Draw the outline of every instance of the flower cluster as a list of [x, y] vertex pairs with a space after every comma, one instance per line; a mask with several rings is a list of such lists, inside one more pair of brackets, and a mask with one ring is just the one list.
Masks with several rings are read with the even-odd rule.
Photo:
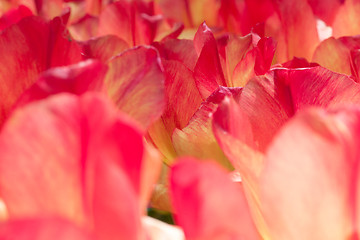
[[[0, 8], [0, 240], [184, 240], [320, 240], [360, 239], [360, 34], [360, 2], [356, 0], [67, 0], [1, 0]], [[163, 222], [146, 213], [148, 209], [170, 213], [175, 222]]]

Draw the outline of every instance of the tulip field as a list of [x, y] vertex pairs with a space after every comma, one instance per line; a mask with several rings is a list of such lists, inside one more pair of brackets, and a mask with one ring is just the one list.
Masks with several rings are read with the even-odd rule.
[[0, 240], [360, 240], [360, 0], [0, 0]]

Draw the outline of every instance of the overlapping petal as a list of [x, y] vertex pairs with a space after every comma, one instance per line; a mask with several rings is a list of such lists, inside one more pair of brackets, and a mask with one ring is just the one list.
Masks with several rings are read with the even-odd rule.
[[242, 188], [238, 183], [231, 182], [229, 175], [214, 163], [206, 162], [202, 163], [190, 158], [179, 159], [179, 162], [172, 168], [170, 180], [171, 184], [171, 194], [174, 207], [177, 210], [176, 219], [179, 225], [183, 227], [187, 239], [260, 239], [259, 235], [252, 220]]
[[[0, 160], [1, 179], [0, 180], [1, 190], [0, 194], [6, 205], [8, 213], [10, 219], [31, 216], [57, 215], [70, 220], [87, 228], [91, 227], [101, 239], [112, 239], [122, 235], [127, 239], [137, 239], [142, 233], [140, 220], [141, 200], [144, 186], [153, 188], [149, 181], [156, 181], [154, 177], [143, 177], [144, 151], [142, 135], [137, 126], [130, 122], [128, 118], [118, 113], [114, 106], [100, 95], [86, 94], [80, 97], [67, 94], [59, 94], [42, 101], [35, 102], [17, 110], [7, 122], [2, 131], [0, 138], [0, 146], [2, 153]], [[156, 164], [152, 164], [152, 169], [156, 172]], [[30, 135], [33, 140], [30, 142], [26, 141]], [[42, 131], [46, 127], [46, 132]]]
[[62, 22], [62, 18], [56, 18], [49, 22], [47, 22], [38, 17], [28, 17], [6, 29], [0, 34], [0, 52], [2, 56], [6, 56], [0, 65], [0, 83], [1, 81], [0, 93], [2, 97], [2, 102], [0, 108], [0, 125], [6, 119], [12, 106], [21, 94], [36, 81], [41, 72], [51, 67], [62, 66], [75, 63], [81, 60], [80, 48], [70, 37]]
[[125, 112], [135, 119], [146, 129], [161, 116], [164, 106], [165, 97], [164, 90], [164, 76], [157, 50], [151, 47], [141, 46], [124, 52], [109, 61], [109, 70], [106, 76], [105, 83], [110, 98], [114, 101], [118, 108]]
[[350, 107], [329, 112], [319, 109], [314, 109], [298, 115], [285, 126], [276, 137], [268, 151], [260, 182], [262, 210], [271, 234], [271, 238], [278, 239], [357, 239], [358, 223], [358, 205], [357, 201], [358, 191], [359, 152], [357, 147], [359, 143], [358, 133], [360, 120], [359, 109]]

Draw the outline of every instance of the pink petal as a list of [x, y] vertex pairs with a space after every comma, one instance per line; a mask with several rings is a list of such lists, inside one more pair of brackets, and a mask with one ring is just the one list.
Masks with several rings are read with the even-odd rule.
[[15, 220], [3, 223], [0, 223], [0, 239], [25, 240], [46, 240], [50, 239], [63, 240], [93, 240], [96, 238], [91, 235], [83, 229], [82, 229], [68, 221], [63, 219], [57, 218], [29, 218], [27, 219]]
[[298, 115], [285, 126], [276, 137], [268, 151], [264, 169], [260, 179], [261, 205], [264, 216], [269, 228], [272, 239], [357, 239], [356, 227], [357, 219], [356, 200], [358, 188], [358, 147], [359, 142], [358, 133], [360, 129], [360, 111], [356, 108], [348, 108], [330, 112], [319, 109], [313, 109]]
[[177, 164], [173, 166], [170, 179], [171, 185], [171, 194], [173, 205], [177, 213], [176, 218], [177, 222], [184, 230], [185, 235], [187, 239], [260, 239], [259, 235], [254, 225], [241, 185], [231, 182], [230, 178], [226, 172], [213, 163], [209, 162], [200, 162], [190, 158], [180, 159]]
[[293, 106], [295, 111], [300, 110], [309, 106], [313, 106], [330, 107], [352, 103], [353, 104], [358, 104], [360, 100], [359, 91], [360, 93], [360, 86], [353, 81], [350, 77], [332, 72], [322, 67], [316, 67], [312, 68], [287, 70], [275, 70], [275, 75], [278, 80], [286, 82], [289, 86], [291, 93]]
[[211, 31], [204, 22], [199, 28], [195, 36], [194, 41], [194, 45], [199, 57], [194, 70], [194, 75], [198, 88], [203, 99], [205, 99], [214, 91], [220, 86], [226, 86], [225, 80], [220, 61], [216, 41]]
[[[140, 199], [144, 197], [139, 198], [147, 184], [143, 182], [154, 178], [145, 176], [154, 176], [150, 171], [143, 176], [143, 164], [144, 151], [142, 134], [134, 124], [126, 116], [119, 114], [116, 108], [107, 99], [91, 92], [80, 97], [67, 94], [61, 94], [18, 108], [6, 123], [0, 135], [0, 148], [2, 153], [0, 157], [0, 179], [1, 195], [6, 205], [10, 218], [22, 217], [32, 215], [56, 215], [70, 219], [78, 224], [95, 229], [97, 235], [112, 239], [117, 236], [127, 236], [129, 240], [141, 234], [140, 223]], [[151, 171], [158, 172], [157, 168], [153, 165]], [[32, 140], [28, 140], [30, 135]]]
[[40, 77], [35, 84], [23, 93], [16, 104], [16, 107], [26, 104], [30, 102], [43, 99], [52, 95], [64, 92], [72, 93], [78, 95], [83, 94], [88, 91], [96, 91], [100, 92], [104, 91], [104, 80], [107, 70], [106, 66], [95, 60], [89, 60], [65, 67], [59, 67], [50, 69], [42, 73]]
[[163, 61], [165, 76], [165, 88], [166, 94], [167, 104], [162, 116], [162, 119], [170, 135], [176, 127], [181, 129], [185, 127], [202, 102], [201, 98], [191, 71], [178, 61]]

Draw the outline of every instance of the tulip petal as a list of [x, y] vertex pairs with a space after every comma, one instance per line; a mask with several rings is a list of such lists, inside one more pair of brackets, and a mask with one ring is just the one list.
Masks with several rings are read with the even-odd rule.
[[129, 48], [129, 45], [123, 40], [113, 35], [109, 35], [101, 37], [100, 37], [88, 40], [88, 41], [82, 43], [82, 49], [84, 54], [86, 58], [95, 58], [99, 60], [104, 63], [108, 61], [113, 57], [120, 54], [121, 53], [125, 50]]
[[170, 181], [171, 185], [171, 196], [174, 208], [177, 213], [176, 218], [177, 223], [183, 228], [187, 239], [260, 239], [259, 235], [252, 220], [244, 193], [240, 184], [231, 182], [229, 175], [215, 164], [210, 162], [200, 162], [190, 158], [181, 159], [173, 167], [171, 171]]
[[164, 70], [165, 74], [165, 89], [166, 93], [167, 103], [166, 107], [162, 116], [163, 121], [169, 133], [171, 134], [175, 128], [184, 128], [188, 123], [190, 119], [196, 111], [200, 105], [202, 101], [201, 97], [197, 88], [191, 71], [179, 62], [175, 61], [163, 61]]
[[194, 70], [194, 76], [200, 93], [204, 99], [210, 96], [212, 92], [216, 90], [220, 86], [226, 86], [225, 80], [220, 61], [216, 41], [211, 31], [204, 22], [199, 28], [195, 36], [194, 41], [194, 45], [199, 57]]
[[20, 5], [18, 8], [10, 10], [2, 15], [0, 19], [0, 31], [18, 22], [25, 17], [33, 15], [30, 9], [27, 7], [23, 5]]
[[155, 46], [158, 50], [162, 58], [166, 60], [175, 60], [180, 62], [183, 64], [192, 71], [193, 71], [196, 64], [197, 58], [198, 58], [194, 47], [193, 41], [185, 39], [169, 39], [159, 43]]
[[63, 219], [57, 218], [33, 218], [27, 219], [15, 220], [3, 223], [0, 223], [0, 239], [25, 240], [46, 240], [50, 239], [65, 240], [95, 240], [95, 237], [91, 235], [84, 230], [78, 227], [70, 222]]
[[[278, 48], [282, 48], [283, 50], [278, 49], [278, 53], [283, 52], [283, 56], [278, 55], [278, 61], [283, 62], [291, 59], [295, 56], [304, 58], [310, 60], [316, 47], [319, 43], [319, 40], [316, 25], [316, 20], [311, 8], [306, 0], [279, 0], [273, 1], [276, 10], [277, 10], [282, 27], [281, 33], [283, 36], [273, 37], [279, 41]], [[278, 29], [278, 26], [270, 26], [265, 28], [273, 27], [274, 29]], [[270, 36], [274, 36], [271, 33]], [[271, 24], [271, 22], [267, 23]]]
[[339, 41], [332, 37], [328, 39], [319, 44], [319, 45], [316, 49], [313, 56], [312, 61], [318, 63], [322, 66], [329, 69], [329, 70], [348, 75], [351, 75], [351, 65], [350, 50], [343, 44]]
[[160, 59], [155, 48], [142, 46], [131, 49], [123, 53], [112, 59], [109, 63], [109, 69], [105, 83], [110, 97], [120, 109], [130, 115], [142, 125], [144, 129], [148, 128], [151, 124], [161, 116], [165, 104], [164, 87], [164, 76], [162, 68], [160, 64]]
[[96, 36], [98, 31], [98, 26], [99, 22], [98, 18], [88, 15], [86, 15], [80, 19], [76, 22], [72, 24], [69, 26], [69, 30], [74, 39], [78, 40], [79, 41], [85, 41], [91, 38]]
[[[143, 234], [140, 223], [139, 203], [137, 198], [137, 195], [132, 187], [132, 183], [115, 161], [109, 161], [104, 157], [96, 162], [94, 177], [94, 190], [93, 209], [94, 227], [96, 232], [100, 239], [115, 240], [119, 238], [133, 240], [141, 239], [141, 235]], [[131, 163], [132, 158], [127, 158], [127, 162]], [[135, 145], [131, 147], [134, 149]], [[108, 148], [107, 150], [112, 150]], [[124, 157], [129, 157], [125, 155]]]
[[300, 114], [292, 120], [281, 130], [268, 150], [264, 168], [260, 182], [260, 196], [263, 214], [270, 230], [271, 238], [278, 239], [356, 239], [355, 226], [358, 217], [355, 209], [357, 202], [356, 197], [358, 185], [359, 158], [358, 145], [360, 141], [358, 134], [360, 127], [360, 110], [353, 108], [348, 108], [330, 112], [319, 109], [313, 109]]
[[236, 66], [245, 56], [247, 52], [248, 52], [252, 45], [252, 36], [253, 35], [249, 34], [243, 37], [239, 37], [234, 35], [230, 35], [227, 43], [225, 47], [226, 56], [226, 60], [227, 74], [228, 78], [231, 78], [232, 81], [227, 80], [227, 86], [231, 87], [238, 86], [242, 86], [239, 84], [235, 84], [233, 83], [236, 78], [237, 77], [233, 77], [234, 71], [236, 67]]
[[[80, 97], [67, 94], [61, 94], [18, 108], [6, 123], [0, 135], [0, 148], [2, 153], [0, 157], [0, 179], [1, 197], [5, 202], [10, 218], [14, 218], [32, 215], [56, 215], [69, 219], [81, 225], [94, 227], [99, 235], [104, 236], [113, 233], [112, 237], [121, 236], [137, 236], [141, 234], [140, 227], [139, 196], [142, 190], [142, 160], [144, 153], [142, 136], [137, 127], [126, 116], [119, 114], [114, 105], [103, 97], [91, 92]], [[150, 171], [158, 171], [154, 166]], [[32, 140], [28, 140], [30, 135]]]
[[133, 39], [133, 31], [130, 18], [131, 18], [130, 7], [130, 3], [123, 1], [107, 5], [101, 12], [99, 18], [99, 36], [108, 35], [114, 35], [122, 39], [128, 43], [131, 46], [135, 45], [135, 39]]
[[237, 96], [241, 90], [236, 88], [231, 89], [220, 87], [203, 103], [201, 105], [199, 109], [190, 120], [187, 126], [182, 129], [175, 129], [173, 133], [172, 138], [175, 150], [178, 156], [193, 156], [202, 159], [213, 159], [217, 161], [227, 168], [232, 169], [231, 165], [220, 148], [216, 140], [212, 131], [212, 115], [216, 110], [220, 102], [227, 96], [233, 95]]
[[360, 33], [360, 29], [359, 25], [360, 19], [358, 13], [360, 9], [360, 3], [356, 0], [347, 0], [340, 6], [337, 13], [333, 23], [332, 25], [333, 31], [333, 37], [350, 36], [357, 35]]
[[315, 15], [324, 21], [327, 25], [331, 25], [332, 24], [339, 9], [344, 1], [340, 0], [330, 0], [326, 1], [316, 0], [308, 0], [308, 2], [312, 9]]
[[48, 23], [38, 17], [27, 17], [0, 33], [0, 51], [1, 55], [6, 56], [0, 65], [0, 79], [1, 83], [0, 90], [0, 94], [2, 97], [2, 102], [0, 106], [0, 126], [8, 114], [12, 106], [20, 95], [37, 80], [39, 73], [51, 67], [62, 66], [78, 62], [81, 60], [80, 50], [76, 43], [72, 41], [62, 23], [60, 18], [56, 18], [52, 21]]
[[292, 100], [291, 99], [295, 112], [309, 106], [319, 106], [327, 108], [350, 103], [354, 104], [358, 104], [360, 100], [360, 86], [353, 81], [350, 77], [341, 74], [335, 73], [321, 67], [313, 67], [315, 68], [310, 68], [286, 70], [284, 69], [275, 70], [275, 77], [279, 81], [283, 81], [287, 83], [291, 92]]
[[88, 91], [96, 91], [101, 92], [104, 88], [104, 80], [107, 69], [106, 66], [95, 60], [87, 60], [74, 65], [72, 65], [65, 67], [59, 67], [50, 69], [41, 74], [40, 78], [38, 79], [36, 83], [23, 93], [16, 104], [16, 107], [24, 105], [30, 102], [43, 99], [52, 95], [64, 92], [80, 95]]
[[107, 5], [101, 12], [99, 18], [99, 36], [108, 35], [115, 35], [124, 40], [131, 46], [134, 46], [142, 44], [150, 44], [155, 37], [155, 32], [157, 28], [157, 21], [156, 17], [151, 18], [153, 14], [152, 4], [145, 1], [132, 2], [122, 1], [118, 1]]

